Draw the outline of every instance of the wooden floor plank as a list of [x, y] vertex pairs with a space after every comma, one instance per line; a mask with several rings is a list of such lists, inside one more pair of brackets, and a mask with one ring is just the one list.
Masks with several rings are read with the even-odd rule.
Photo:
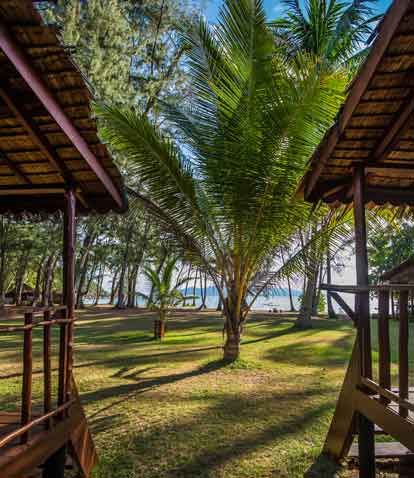
[[[414, 457], [414, 453], [407, 448], [403, 445], [397, 442], [384, 442], [382, 443], [376, 443], [375, 448], [375, 453], [377, 458], [399, 458]], [[354, 443], [351, 447], [349, 454], [349, 458], [358, 458], [358, 444]]]

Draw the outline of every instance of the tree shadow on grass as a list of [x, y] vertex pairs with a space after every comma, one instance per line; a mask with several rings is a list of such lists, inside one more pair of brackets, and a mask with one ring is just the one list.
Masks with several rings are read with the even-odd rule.
[[291, 363], [300, 366], [336, 367], [347, 364], [351, 356], [352, 348], [355, 338], [353, 333], [350, 333], [334, 340], [329, 340], [321, 338], [321, 342], [310, 341], [306, 338], [300, 337], [292, 343], [280, 345], [267, 351], [264, 357], [277, 363]]
[[134, 383], [124, 384], [97, 390], [88, 393], [83, 393], [81, 398], [83, 403], [87, 404], [114, 397], [122, 397], [117, 400], [102, 408], [88, 418], [93, 421], [94, 417], [118, 405], [131, 397], [145, 392], [161, 386], [177, 382], [189, 378], [203, 375], [220, 369], [229, 363], [224, 360], [218, 360], [210, 362], [196, 369], [176, 374], [150, 378], [140, 378], [141, 370], [134, 374], [129, 374], [126, 378], [134, 380]]
[[[312, 405], [312, 396], [318, 395], [319, 391], [315, 389], [299, 391], [294, 390], [277, 392], [269, 401], [269, 395], [260, 398], [237, 396], [227, 394], [214, 401], [214, 405], [177, 421], [174, 417], [163, 424], [157, 424], [144, 434], [138, 433], [128, 434], [124, 439], [128, 446], [121, 445], [117, 450], [118, 456], [113, 457], [111, 466], [115, 470], [119, 463], [123, 463], [126, 448], [130, 457], [135, 455], [138, 462], [144, 466], [141, 471], [151, 478], [212, 478], [223, 475], [223, 466], [230, 462], [234, 463], [233, 468], [237, 471], [239, 461], [249, 459], [249, 455], [256, 452], [275, 449], [287, 453], [286, 461], [281, 461], [276, 451], [275, 460], [273, 464], [275, 478], [283, 468], [283, 476], [290, 476], [289, 472], [296, 467], [295, 450], [289, 450], [283, 442], [296, 439], [308, 430], [331, 410], [333, 401]], [[294, 402], [299, 405], [289, 413], [281, 415], [280, 410]], [[245, 466], [255, 468], [244, 461], [240, 466], [241, 476], [247, 476]]]

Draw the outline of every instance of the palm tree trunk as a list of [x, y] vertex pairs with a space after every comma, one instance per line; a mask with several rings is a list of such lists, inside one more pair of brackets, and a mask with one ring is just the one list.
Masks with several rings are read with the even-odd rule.
[[234, 311], [229, 309], [229, 302], [227, 298], [224, 305], [225, 323], [225, 328], [226, 338], [223, 350], [223, 357], [225, 361], [234, 361], [238, 359], [240, 355], [240, 344], [241, 338], [240, 331], [241, 317], [237, 317]]

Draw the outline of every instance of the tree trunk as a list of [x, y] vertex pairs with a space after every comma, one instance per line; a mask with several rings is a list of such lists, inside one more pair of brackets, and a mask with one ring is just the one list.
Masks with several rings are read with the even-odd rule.
[[[329, 291], [327, 291], [327, 300], [328, 318], [336, 318], [336, 315], [334, 309], [331, 295]], [[332, 278], [331, 261], [330, 252], [328, 247], [327, 258], [327, 284], [330, 285], [332, 284]]]
[[128, 279], [128, 297], [127, 306], [130, 308], [134, 308], [136, 304], [136, 284], [138, 272], [138, 268], [139, 266], [140, 265], [136, 264], [131, 268], [131, 272]]
[[322, 262], [319, 266], [318, 278], [314, 292], [314, 294], [312, 306], [312, 315], [317, 316], [319, 313], [319, 309], [320, 297], [321, 293], [320, 286], [323, 280], [323, 271]]
[[56, 252], [49, 256], [47, 261], [43, 287], [42, 296], [42, 305], [46, 307], [51, 306], [51, 299], [52, 301], [51, 293], [53, 285], [53, 277], [55, 268], [57, 261], [57, 256]]
[[16, 305], [22, 305], [22, 296], [24, 288], [24, 282], [30, 255], [31, 247], [30, 246], [25, 248], [20, 257], [19, 263], [16, 274], [15, 291], [15, 295]]
[[[185, 284], [185, 288], [184, 297], [188, 296], [187, 295], [188, 289], [188, 285], [191, 274], [192, 268], [191, 264], [189, 267], [188, 273], [187, 280]], [[186, 305], [186, 300], [184, 300], [183, 304], [184, 308], [187, 304]]]
[[[194, 281], [193, 288], [193, 293], [192, 306], [195, 307], [196, 305], [196, 298], [195, 300], [196, 293], [196, 289], [198, 273], [198, 269], [196, 269]], [[201, 275], [201, 270], [200, 273]]]
[[125, 242], [125, 250], [121, 266], [120, 278], [119, 280], [118, 297], [116, 307], [117, 308], [121, 309], [125, 308], [125, 294], [124, 290], [125, 286], [124, 281], [125, 283], [125, 277], [127, 270], [128, 261], [129, 255], [130, 242], [132, 234], [132, 226], [129, 226], [126, 231]]
[[297, 323], [301, 328], [312, 328], [312, 310], [314, 298], [315, 291], [317, 283], [318, 273], [318, 267], [316, 267], [311, 276], [312, 277], [308, 277], [306, 288], [303, 295], [299, 317]]
[[46, 256], [43, 256], [39, 262], [36, 274], [36, 280], [34, 292], [33, 297], [32, 306], [36, 306], [37, 303], [39, 299], [41, 291], [41, 283], [44, 270], [44, 268], [46, 260]]
[[[234, 361], [238, 359], [240, 355], [240, 339], [241, 339], [238, 325], [236, 321], [231, 316], [227, 316], [228, 312], [229, 313], [227, 309], [226, 313], [225, 327], [226, 335], [226, 339], [223, 350], [223, 357], [225, 361]], [[232, 322], [237, 325], [232, 327]], [[236, 327], [237, 332], [233, 331]]]
[[0, 232], [1, 236], [0, 243], [0, 307], [4, 307], [5, 301], [5, 296], [6, 290], [5, 286], [6, 272], [6, 255], [8, 235], [9, 228], [9, 224], [7, 219], [1, 216], [0, 223]]
[[[296, 311], [293, 300], [291, 285], [289, 276], [288, 278], [287, 276], [288, 294], [289, 294], [290, 308], [290, 312], [294, 312]], [[281, 254], [283, 265], [285, 265], [285, 260], [283, 252], [283, 250], [282, 249]]]
[[84, 291], [81, 291], [80, 303], [80, 307], [83, 308], [84, 307], [83, 298], [88, 296], [91, 286], [93, 282], [97, 267], [98, 263], [98, 259], [95, 259], [91, 269], [90, 273], [86, 287]]
[[116, 294], [117, 290], [118, 278], [119, 271], [120, 270], [116, 269], [112, 279], [111, 289], [110, 296], [109, 304], [112, 305], [114, 304]]
[[98, 275], [97, 286], [96, 294], [95, 299], [94, 305], [97, 306], [99, 302], [100, 297], [102, 293], [103, 283], [105, 271], [105, 265], [103, 262], [100, 266], [100, 270]]
[[202, 285], [201, 270], [200, 272], [200, 286], [203, 287], [201, 291], [201, 296], [202, 302], [200, 306], [200, 309], [206, 309], [207, 307], [206, 303], [207, 293], [207, 274], [205, 271], [204, 276], [204, 288]]
[[78, 309], [82, 307], [82, 298], [86, 280], [87, 279], [87, 275], [89, 259], [89, 252], [85, 257], [84, 261], [82, 261], [82, 266], [80, 272], [77, 290], [76, 299], [76, 308]]
[[82, 291], [83, 291], [87, 275], [89, 258], [92, 247], [97, 235], [97, 224], [93, 224], [93, 225], [89, 227], [81, 248], [82, 252], [76, 267], [76, 288], [77, 292], [76, 297], [76, 308], [80, 308], [82, 299]]
[[[219, 297], [217, 306], [216, 310], [219, 311], [221, 311], [223, 308], [223, 306], [220, 293], [219, 292]], [[221, 288], [222, 291], [224, 288], [224, 280], [223, 276], [221, 276], [220, 282]]]

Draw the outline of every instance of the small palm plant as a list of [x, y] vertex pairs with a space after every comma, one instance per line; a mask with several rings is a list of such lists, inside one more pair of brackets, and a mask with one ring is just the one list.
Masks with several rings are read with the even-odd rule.
[[158, 318], [155, 322], [154, 327], [154, 338], [160, 340], [164, 337], [166, 329], [165, 322], [171, 309], [183, 304], [185, 300], [193, 299], [193, 296], [184, 296], [180, 290], [181, 286], [191, 279], [189, 277], [174, 283], [174, 272], [176, 268], [177, 258], [174, 257], [167, 262], [163, 270], [160, 274], [154, 269], [147, 267], [142, 272], [152, 285], [153, 292], [151, 297], [141, 292], [137, 293], [149, 303], [150, 308], [158, 313]]

